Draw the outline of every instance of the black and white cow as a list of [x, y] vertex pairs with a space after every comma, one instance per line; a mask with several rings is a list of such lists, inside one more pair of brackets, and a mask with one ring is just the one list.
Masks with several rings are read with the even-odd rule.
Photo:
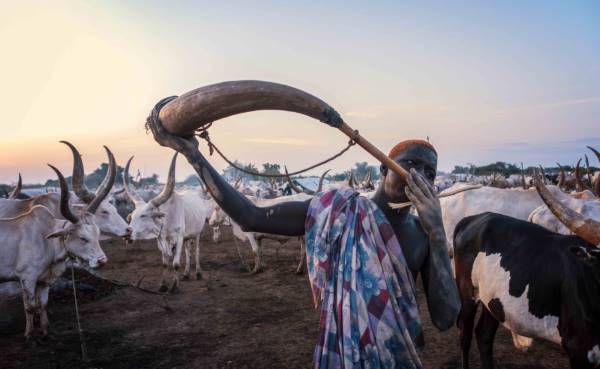
[[512, 331], [514, 338], [533, 338], [547, 340], [561, 345], [567, 353], [572, 368], [600, 368], [600, 223], [582, 217], [558, 202], [541, 182], [537, 181], [536, 186], [544, 202], [577, 236], [559, 235], [537, 225], [495, 213], [485, 213], [464, 218], [457, 226], [454, 237], [456, 278], [462, 302], [462, 308], [458, 321], [464, 369], [469, 367], [468, 358], [477, 307], [480, 302], [484, 307], [475, 331], [483, 368], [493, 368], [493, 342], [499, 323]]

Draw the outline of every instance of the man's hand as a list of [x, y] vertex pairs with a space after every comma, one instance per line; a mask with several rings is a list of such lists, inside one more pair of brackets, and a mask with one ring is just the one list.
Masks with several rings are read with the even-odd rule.
[[186, 138], [174, 135], [168, 132], [163, 126], [159, 118], [160, 109], [165, 105], [176, 97], [174, 96], [163, 99], [156, 104], [148, 118], [147, 117], [146, 128], [152, 132], [155, 140], [162, 146], [169, 147], [189, 158], [188, 155], [197, 152], [198, 142], [193, 135]]
[[445, 237], [443, 226], [441, 208], [440, 203], [435, 190], [432, 185], [427, 182], [416, 170], [411, 169], [410, 174], [407, 178], [407, 185], [405, 188], [405, 193], [416, 209], [422, 226], [428, 235], [430, 239], [434, 238]]

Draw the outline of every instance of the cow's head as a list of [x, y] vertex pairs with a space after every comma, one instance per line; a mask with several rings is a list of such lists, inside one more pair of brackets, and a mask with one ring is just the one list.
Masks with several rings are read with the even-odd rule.
[[219, 206], [215, 206], [212, 212], [208, 222], [212, 228], [213, 232], [213, 242], [218, 243], [220, 238], [221, 233], [220, 230], [220, 226], [224, 224], [226, 220], [226, 214]]
[[[61, 141], [71, 149], [74, 161], [72, 179], [73, 190], [78, 197], [85, 203], [89, 205], [100, 193], [106, 187], [110, 179], [110, 185], [108, 188], [109, 192], [114, 182], [116, 175], [116, 168], [112, 173], [113, 178], [109, 178], [109, 170], [95, 193], [88, 190], [84, 183], [85, 175], [81, 156], [75, 146], [66, 141]], [[108, 201], [102, 201], [99, 205], [95, 213], [96, 218], [95, 221], [101, 232], [121, 237], [130, 236], [131, 230], [128, 225], [120, 215], [114, 205]], [[107, 147], [105, 147], [109, 160], [109, 165], [117, 166], [113, 155]]]
[[49, 239], [54, 238], [59, 238], [61, 243], [65, 246], [67, 254], [72, 257], [82, 260], [88, 264], [91, 268], [96, 268], [105, 264], [108, 260], [99, 243], [100, 231], [96, 223], [94, 214], [103, 198], [108, 194], [109, 188], [100, 193], [84, 210], [82, 215], [76, 216], [72, 213], [69, 207], [69, 192], [67, 184], [63, 176], [59, 170], [51, 166], [58, 176], [61, 190], [60, 209], [63, 216], [68, 222], [57, 222], [58, 226], [56, 230], [45, 236]]
[[132, 229], [131, 240], [144, 240], [155, 239], [162, 235], [164, 230], [166, 213], [161, 210], [161, 205], [165, 204], [173, 194], [175, 186], [175, 168], [177, 152], [172, 159], [166, 184], [161, 193], [146, 203], [129, 185], [129, 169], [132, 157], [127, 162], [124, 173], [124, 187], [131, 200], [135, 204], [135, 208], [130, 215], [130, 226]]

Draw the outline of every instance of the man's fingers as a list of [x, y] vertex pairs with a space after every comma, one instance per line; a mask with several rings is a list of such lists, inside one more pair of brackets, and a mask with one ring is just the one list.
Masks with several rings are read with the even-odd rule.
[[405, 187], [405, 193], [410, 201], [416, 206], [418, 202], [419, 204], [421, 200], [416, 197], [409, 187]]
[[413, 177], [414, 181], [418, 186], [425, 196], [429, 197], [433, 197], [435, 196], [435, 192], [431, 190], [428, 183], [421, 174], [417, 172], [413, 169], [411, 169], [411, 177]]

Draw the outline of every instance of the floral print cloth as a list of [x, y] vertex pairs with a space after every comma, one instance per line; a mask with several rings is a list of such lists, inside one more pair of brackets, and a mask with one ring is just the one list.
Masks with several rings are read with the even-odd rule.
[[338, 369], [423, 368], [418, 354], [424, 343], [422, 329], [415, 294], [414, 281], [392, 227], [376, 204], [349, 188], [342, 188], [320, 193], [311, 201], [306, 221], [306, 246], [308, 270], [315, 307], [321, 302], [320, 333], [314, 353], [314, 369]]

